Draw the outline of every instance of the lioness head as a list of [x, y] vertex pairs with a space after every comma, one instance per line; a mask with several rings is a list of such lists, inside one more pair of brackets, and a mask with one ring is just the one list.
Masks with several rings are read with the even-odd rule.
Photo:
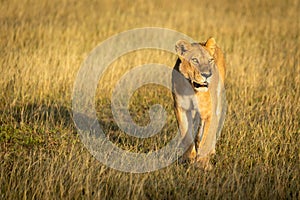
[[185, 40], [180, 40], [176, 42], [175, 48], [179, 58], [181, 61], [179, 68], [180, 73], [182, 73], [184, 77], [188, 79], [191, 83], [194, 89], [199, 92], [206, 92], [208, 91], [211, 80], [215, 67], [213, 56], [216, 48], [216, 43], [214, 38], [210, 38], [204, 44], [196, 43], [191, 43]]

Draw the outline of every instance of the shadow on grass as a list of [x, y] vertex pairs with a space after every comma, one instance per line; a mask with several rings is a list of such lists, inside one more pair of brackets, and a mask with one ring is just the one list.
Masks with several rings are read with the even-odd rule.
[[45, 103], [32, 103], [8, 106], [0, 111], [0, 142], [3, 149], [8, 151], [12, 149], [18, 150], [20, 148], [32, 148], [35, 146], [48, 148], [50, 146], [54, 146], [62, 144], [67, 139], [72, 140], [76, 139], [76, 130], [72, 118], [72, 112], [71, 108], [54, 102], [49, 102]]

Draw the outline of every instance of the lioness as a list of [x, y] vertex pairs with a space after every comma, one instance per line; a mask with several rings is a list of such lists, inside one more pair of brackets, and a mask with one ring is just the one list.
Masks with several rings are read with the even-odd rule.
[[[205, 43], [191, 43], [184, 40], [180, 40], [176, 43], [175, 47], [178, 58], [173, 70], [172, 83], [173, 95], [175, 107], [175, 113], [181, 135], [184, 139], [183, 140], [184, 145], [189, 145], [186, 152], [182, 155], [182, 161], [195, 162], [206, 170], [210, 170], [212, 166], [209, 161], [211, 155], [215, 153], [215, 144], [224, 120], [226, 108], [224, 84], [225, 76], [225, 60], [221, 49], [217, 46], [214, 38], [209, 38]], [[175, 76], [175, 72], [179, 72], [182, 76]], [[188, 87], [193, 89], [187, 89]], [[193, 132], [195, 136], [193, 138]]]

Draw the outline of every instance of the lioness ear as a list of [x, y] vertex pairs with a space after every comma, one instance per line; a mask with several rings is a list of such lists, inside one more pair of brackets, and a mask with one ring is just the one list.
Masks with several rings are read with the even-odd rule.
[[176, 52], [178, 55], [180, 59], [182, 59], [185, 52], [190, 50], [191, 46], [191, 43], [187, 42], [189, 41], [184, 40], [180, 40], [176, 42], [175, 47]]
[[212, 37], [210, 38], [206, 41], [205, 46], [211, 55], [214, 55], [216, 47], [216, 42], [214, 38]]

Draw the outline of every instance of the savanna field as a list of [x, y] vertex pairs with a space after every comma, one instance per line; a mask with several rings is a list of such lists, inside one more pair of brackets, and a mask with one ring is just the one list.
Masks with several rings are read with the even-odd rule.
[[[231, 0], [213, 1], [176, 1], [83, 1], [61, 0], [46, 1], [28, 0], [0, 0], [0, 195], [0, 199], [300, 199], [300, 44], [300, 2], [296, 0], [255, 0], [235, 1]], [[212, 35], [226, 54], [227, 70], [225, 87], [228, 105], [224, 126], [216, 148], [216, 155], [212, 158], [213, 170], [206, 172], [192, 165], [183, 165], [176, 162], [158, 171], [137, 174], [122, 172], [110, 168], [96, 160], [88, 151], [82, 143], [73, 121], [72, 106], [72, 95], [74, 82], [81, 65], [90, 53], [99, 43], [116, 34], [130, 29], [143, 27], [159, 27], [172, 29], [185, 34], [198, 41], [204, 41]], [[120, 148], [132, 152], [151, 152], [163, 147], [176, 135], [177, 125], [173, 109], [172, 93], [164, 87], [150, 84], [138, 89], [131, 98], [128, 106], [133, 120], [142, 127], [150, 122], [148, 110], [153, 104], [161, 104], [167, 112], [167, 122], [161, 131], [153, 137], [142, 139], [132, 137], [122, 132], [114, 121], [110, 107], [112, 90], [123, 74], [136, 66], [149, 63], [160, 63], [173, 67], [176, 61], [176, 54], [154, 49], [136, 51], [122, 56], [110, 65], [106, 73], [99, 81], [95, 98], [95, 105], [99, 121], [107, 137]]]

